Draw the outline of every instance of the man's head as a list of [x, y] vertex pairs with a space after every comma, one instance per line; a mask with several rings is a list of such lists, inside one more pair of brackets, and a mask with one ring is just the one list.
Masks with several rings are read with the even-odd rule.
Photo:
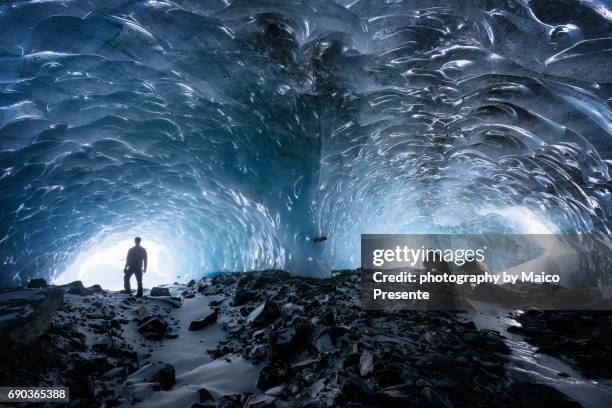
[[139, 247], [141, 242], [141, 238], [140, 237], [136, 237], [134, 240], [136, 246]]

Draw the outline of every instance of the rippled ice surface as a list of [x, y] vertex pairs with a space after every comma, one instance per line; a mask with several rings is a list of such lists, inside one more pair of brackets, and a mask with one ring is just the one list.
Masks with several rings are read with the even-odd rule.
[[[325, 274], [331, 267], [355, 266], [359, 261], [359, 233], [494, 232], [609, 232], [612, 117], [610, 107], [612, 16], [603, 2], [570, 0], [496, 1], [385, 1], [380, 0], [294, 1], [205, 1], [66, 0], [62, 1], [7, 1], [0, 5], [0, 257], [3, 283], [18, 282], [33, 274], [56, 275], [82, 251], [106, 239], [138, 233], [168, 245], [182, 273], [283, 267], [299, 273]], [[317, 236], [328, 236], [328, 241], [313, 243]]]

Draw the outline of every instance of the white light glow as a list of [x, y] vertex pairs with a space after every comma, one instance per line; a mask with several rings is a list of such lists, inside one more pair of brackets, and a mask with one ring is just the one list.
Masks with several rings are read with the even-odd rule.
[[[55, 279], [54, 284], [61, 285], [80, 279], [86, 287], [99, 283], [104, 289], [117, 290], [123, 289], [123, 269], [127, 252], [134, 244], [133, 239], [117, 241], [106, 241], [102, 248], [92, 248], [82, 254], [61, 274]], [[143, 287], [148, 288], [158, 285], [171, 283], [175, 280], [176, 274], [174, 260], [167, 248], [156, 242], [147, 240], [143, 237], [142, 245], [148, 252], [148, 268], [143, 277]], [[131, 288], [135, 290], [137, 286], [135, 277], [131, 277]]]

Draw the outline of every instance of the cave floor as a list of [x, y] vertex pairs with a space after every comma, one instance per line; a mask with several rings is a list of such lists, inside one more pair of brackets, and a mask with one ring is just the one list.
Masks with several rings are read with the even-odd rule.
[[281, 270], [210, 276], [199, 281], [165, 286], [160, 296], [133, 297], [99, 288], [67, 291], [47, 333], [26, 345], [15, 346], [21, 353], [3, 351], [2, 383], [18, 385], [69, 385], [73, 406], [89, 406], [196, 407], [325, 406], [498, 407], [554, 406], [559, 407], [598, 407], [612, 404], [611, 388], [606, 380], [588, 379], [566, 362], [539, 354], [535, 346], [525, 351], [540, 366], [548, 362], [546, 379], [538, 376], [537, 368], [517, 365], [517, 344], [524, 345], [518, 334], [506, 331], [511, 314], [479, 315], [469, 312], [417, 311], [375, 312], [360, 309], [359, 274], [354, 271], [339, 271], [325, 279], [294, 277]]

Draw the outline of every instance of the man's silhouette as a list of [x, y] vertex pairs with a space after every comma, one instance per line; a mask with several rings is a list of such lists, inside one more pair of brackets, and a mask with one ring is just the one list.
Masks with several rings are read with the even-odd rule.
[[129, 249], [126, 259], [126, 263], [124, 269], [124, 288], [126, 293], [131, 293], [130, 280], [133, 273], [136, 277], [138, 287], [137, 297], [143, 297], [143, 292], [142, 277], [147, 268], [147, 253], [144, 247], [140, 247], [141, 237], [134, 238], [135, 246]]

